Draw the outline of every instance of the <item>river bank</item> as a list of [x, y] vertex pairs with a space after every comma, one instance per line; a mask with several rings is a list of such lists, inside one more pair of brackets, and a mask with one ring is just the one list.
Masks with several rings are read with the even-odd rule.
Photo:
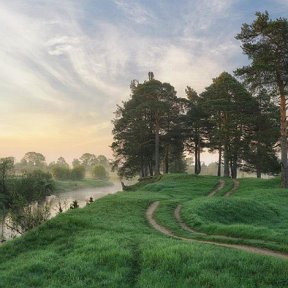
[[114, 185], [111, 181], [107, 180], [100, 180], [89, 178], [85, 178], [85, 179], [77, 181], [67, 180], [55, 180], [55, 192], [52, 194], [57, 194], [65, 192], [77, 190], [81, 189], [92, 188], [105, 187], [109, 187]]
[[[81, 181], [56, 181], [56, 188], [54, 194], [47, 197], [45, 202], [50, 208], [50, 219], [56, 216], [60, 212], [60, 206], [63, 213], [68, 210], [73, 201], [77, 201], [80, 208], [84, 208], [91, 198], [94, 201], [107, 195], [115, 193], [122, 190], [120, 182], [116, 183], [105, 181], [90, 179], [86, 179]], [[3, 234], [5, 239], [8, 240], [18, 236], [13, 233], [3, 225], [0, 219], [0, 237], [2, 234], [2, 229], [4, 228]]]

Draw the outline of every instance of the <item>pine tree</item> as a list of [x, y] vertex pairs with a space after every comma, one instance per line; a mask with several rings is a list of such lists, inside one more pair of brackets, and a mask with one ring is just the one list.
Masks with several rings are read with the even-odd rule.
[[281, 156], [281, 186], [287, 189], [288, 183], [287, 134], [286, 99], [288, 91], [287, 87], [288, 83], [288, 22], [286, 18], [279, 18], [275, 20], [271, 20], [267, 11], [264, 13], [256, 12], [256, 18], [252, 24], [243, 24], [241, 31], [235, 38], [242, 42], [242, 46], [243, 52], [251, 59], [251, 64], [242, 68], [237, 70], [236, 74], [243, 77], [251, 89], [261, 88], [265, 88], [278, 96], [280, 111], [280, 134]]

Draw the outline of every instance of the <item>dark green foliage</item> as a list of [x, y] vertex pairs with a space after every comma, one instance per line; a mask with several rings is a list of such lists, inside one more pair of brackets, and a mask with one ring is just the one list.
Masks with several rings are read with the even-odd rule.
[[[142, 177], [151, 176], [159, 174], [161, 161], [164, 173], [168, 173], [170, 164], [178, 165], [174, 160], [183, 156], [183, 140], [179, 132], [179, 119], [181, 108], [181, 104], [179, 100], [176, 96], [176, 92], [173, 86], [168, 83], [163, 83], [150, 77], [150, 80], [143, 83], [133, 82], [131, 89], [132, 94], [130, 99], [117, 107], [116, 116], [113, 121], [114, 127], [113, 131], [114, 141], [111, 146], [115, 155], [114, 169], [118, 168], [118, 174], [122, 177], [132, 177], [138, 174]], [[179, 166], [178, 171], [184, 168]]]
[[4, 219], [9, 213], [9, 220], [6, 224], [15, 232], [21, 234], [39, 225], [47, 220], [50, 214], [49, 207], [40, 205], [38, 203], [44, 200], [46, 196], [51, 195], [54, 189], [54, 182], [50, 173], [47, 173], [40, 170], [33, 170], [19, 177], [7, 179], [6, 194], [3, 210]]
[[153, 78], [143, 83], [133, 82], [131, 89], [132, 94], [130, 99], [117, 108], [113, 131], [114, 141], [111, 146], [115, 157], [113, 168], [118, 170], [119, 176], [130, 178], [138, 174], [143, 177], [158, 175], [159, 165], [164, 173], [173, 172], [186, 172], [186, 167], [183, 155], [184, 150], [194, 154], [194, 174], [201, 174], [201, 153], [206, 147], [210, 152], [219, 151], [217, 175], [221, 176], [221, 167], [224, 163], [224, 177], [237, 178], [237, 172], [240, 167], [243, 171], [256, 172], [259, 178], [262, 173], [275, 174], [279, 171], [276, 146], [279, 135], [277, 131], [277, 108], [270, 99], [270, 91], [261, 90], [252, 95], [245, 86], [227, 72], [222, 72], [204, 92], [199, 95], [190, 86], [186, 88], [187, 99], [177, 98], [174, 88], [169, 84], [158, 81]]
[[11, 184], [10, 199], [9, 197], [10, 206], [21, 206], [26, 205], [32, 202], [37, 201], [43, 200], [46, 196], [50, 195], [54, 190], [54, 182], [50, 173], [44, 172], [40, 170], [34, 170], [34, 171], [27, 173], [20, 177], [14, 178]]
[[275, 174], [280, 172], [280, 165], [276, 155], [278, 151], [277, 146], [280, 135], [279, 130], [278, 118], [279, 110], [271, 100], [270, 96], [266, 90], [263, 89], [253, 95], [256, 104], [252, 119], [250, 116], [250, 125], [246, 126], [245, 134], [245, 153], [243, 153], [243, 162], [241, 166], [241, 170], [251, 172], [256, 172], [258, 178], [260, 178], [262, 173], [271, 174]]
[[286, 110], [287, 108], [286, 101], [288, 90], [288, 72], [287, 68], [288, 64], [288, 22], [286, 18], [279, 18], [274, 20], [270, 19], [268, 12], [263, 13], [257, 12], [255, 20], [250, 24], [243, 24], [241, 31], [236, 37], [242, 44], [243, 52], [251, 59], [251, 64], [240, 68], [235, 73], [243, 78], [252, 91], [259, 91], [259, 89], [266, 88], [273, 95], [278, 96], [280, 117], [280, 124], [281, 168], [282, 187], [288, 188], [288, 165], [287, 152], [288, 148], [287, 143], [287, 121]]
[[9, 198], [9, 184], [11, 184], [11, 179], [14, 173], [14, 158], [12, 157], [9, 157], [5, 158], [0, 158], [0, 209], [4, 209], [8, 206]]
[[189, 101], [186, 104], [185, 102], [187, 111], [185, 116], [183, 125], [185, 130], [185, 142], [186, 150], [194, 154], [194, 172], [197, 176], [201, 171], [201, 160], [200, 156], [206, 143], [207, 136], [209, 132], [210, 124], [208, 121], [208, 116], [205, 110], [205, 107], [202, 106], [202, 100], [195, 90], [188, 86], [185, 91]]
[[79, 208], [79, 205], [77, 200], [74, 200], [70, 206], [70, 209], [75, 209]]
[[208, 139], [210, 148], [212, 151], [217, 149], [219, 152], [219, 160], [223, 150], [224, 170], [224, 176], [235, 178], [237, 177], [237, 169], [245, 151], [246, 139], [245, 135], [247, 128], [250, 124], [253, 117], [254, 108], [256, 104], [251, 95], [239, 81], [226, 72], [223, 72], [220, 76], [214, 79], [212, 84], [201, 94], [202, 107], [209, 116], [208, 119], [212, 128], [210, 131]]
[[90, 197], [89, 200], [88, 204], [89, 202], [89, 204], [94, 202], [94, 201], [93, 197]]

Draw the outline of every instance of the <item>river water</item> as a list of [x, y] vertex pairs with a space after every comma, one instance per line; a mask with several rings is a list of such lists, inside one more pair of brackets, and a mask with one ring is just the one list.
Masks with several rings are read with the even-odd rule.
[[[50, 207], [51, 218], [57, 215], [59, 212], [60, 205], [63, 211], [69, 210], [71, 204], [75, 200], [77, 201], [80, 208], [84, 207], [91, 197], [93, 198], [93, 201], [103, 197], [109, 194], [113, 194], [117, 192], [122, 190], [121, 183], [113, 183], [115, 184], [107, 187], [87, 188], [60, 193], [60, 194], [48, 196], [46, 199], [46, 202]], [[2, 232], [3, 230], [4, 239], [9, 239], [16, 235], [13, 233], [0, 221], [0, 241], [1, 239]]]

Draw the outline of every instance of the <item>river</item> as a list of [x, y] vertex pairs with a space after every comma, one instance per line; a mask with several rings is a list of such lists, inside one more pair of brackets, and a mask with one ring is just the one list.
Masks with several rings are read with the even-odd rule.
[[[60, 194], [48, 196], [46, 199], [46, 203], [49, 204], [50, 208], [51, 218], [55, 216], [59, 213], [60, 204], [63, 211], [69, 210], [71, 204], [75, 199], [78, 203], [80, 208], [84, 207], [91, 197], [93, 198], [93, 201], [103, 197], [109, 194], [113, 194], [117, 192], [122, 190], [121, 183], [113, 183], [115, 184], [107, 187], [87, 188], [76, 190], [64, 192], [60, 193]], [[1, 241], [2, 229], [5, 229], [3, 234], [5, 239], [10, 239], [13, 235], [9, 229], [0, 221], [0, 239]], [[15, 232], [14, 235], [15, 237]]]

